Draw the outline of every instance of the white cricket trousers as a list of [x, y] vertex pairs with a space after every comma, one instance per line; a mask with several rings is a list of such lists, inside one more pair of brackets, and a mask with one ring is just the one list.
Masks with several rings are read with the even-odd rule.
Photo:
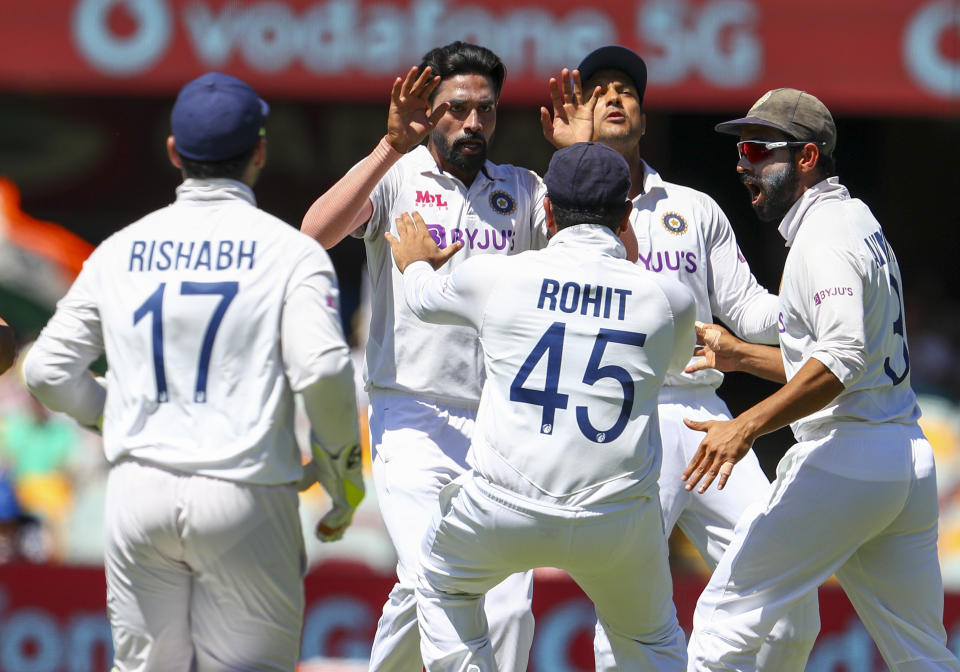
[[[407, 395], [375, 390], [371, 392], [369, 413], [374, 482], [381, 514], [398, 556], [397, 571], [398, 580], [385, 603], [373, 642], [369, 670], [373, 672], [421, 672], [422, 666], [415, 594], [421, 542], [438, 507], [440, 490], [468, 469], [465, 459], [474, 429], [476, 409], [417, 399]], [[486, 596], [485, 605], [495, 655], [501, 672], [526, 672], [534, 627], [532, 608], [533, 572], [525, 572], [507, 577]]]
[[[676, 524], [698, 551], [711, 570], [715, 570], [722, 556], [732, 540], [735, 526], [746, 509], [754, 503], [765, 504], [773, 490], [752, 449], [738, 462], [723, 491], [712, 487], [702, 494], [686, 490], [680, 476], [697, 450], [705, 434], [688, 428], [683, 422], [683, 418], [702, 421], [731, 419], [729, 409], [711, 386], [672, 386], [663, 388], [658, 398], [659, 425], [662, 439], [663, 455], [659, 483], [665, 530], [668, 537]], [[757, 669], [761, 672], [803, 672], [818, 635], [820, 627], [819, 604], [815, 588], [785, 613], [764, 639], [759, 651]]]
[[306, 564], [296, 488], [292, 485], [252, 485], [171, 471], [126, 459], [111, 467], [107, 482], [105, 513], [105, 567], [107, 586], [107, 609], [115, 648], [114, 669], [120, 672], [215, 672], [293, 672], [298, 661], [304, 605], [303, 574]]
[[697, 604], [690, 646], [689, 670], [754, 671], [760, 643], [776, 622], [805, 595], [835, 574], [892, 672], [960, 671], [960, 663], [947, 648], [943, 618], [943, 591], [937, 552], [938, 505], [932, 449], [917, 425], [846, 423], [834, 424], [823, 436], [809, 438], [794, 445], [781, 460], [769, 504], [750, 509], [738, 523], [733, 540]]
[[673, 601], [667, 546], [655, 491], [648, 496], [588, 510], [556, 506], [520, 497], [488, 483], [472, 471], [444, 489], [436, 516], [423, 542], [417, 597], [423, 657], [428, 672], [497, 672], [482, 608], [482, 595], [509, 574], [537, 567], [556, 567], [566, 571], [594, 603], [600, 625], [612, 647], [597, 658], [597, 671], [646, 672], [683, 671], [686, 659], [683, 632], [679, 626]]

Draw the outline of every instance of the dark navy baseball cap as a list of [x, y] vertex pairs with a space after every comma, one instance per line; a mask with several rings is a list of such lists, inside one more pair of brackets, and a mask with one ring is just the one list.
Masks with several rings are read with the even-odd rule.
[[620, 153], [604, 144], [592, 142], [581, 142], [559, 150], [552, 157], [544, 179], [547, 189], [547, 194], [553, 204], [569, 210], [582, 211], [604, 210], [622, 205], [627, 202], [631, 181], [629, 165]]
[[583, 59], [578, 67], [583, 84], [599, 71], [609, 69], [621, 71], [628, 75], [635, 85], [639, 98], [639, 102], [642, 106], [647, 80], [647, 68], [641, 57], [629, 48], [618, 45], [608, 45], [594, 50]]
[[184, 85], [177, 98], [171, 114], [171, 130], [174, 137], [176, 150], [181, 156], [195, 161], [216, 162], [238, 156], [252, 149], [260, 135], [270, 108], [248, 84], [232, 76], [217, 72], [209, 72]]

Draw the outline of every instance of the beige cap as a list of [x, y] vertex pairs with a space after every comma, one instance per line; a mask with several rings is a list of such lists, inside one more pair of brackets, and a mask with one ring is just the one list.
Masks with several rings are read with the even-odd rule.
[[766, 126], [780, 130], [796, 140], [814, 142], [821, 146], [821, 152], [827, 156], [831, 156], [836, 145], [836, 130], [833, 118], [826, 106], [817, 98], [806, 92], [791, 88], [779, 88], [767, 92], [752, 106], [745, 117], [717, 124], [715, 130], [721, 133], [740, 135], [743, 127], [750, 125]]

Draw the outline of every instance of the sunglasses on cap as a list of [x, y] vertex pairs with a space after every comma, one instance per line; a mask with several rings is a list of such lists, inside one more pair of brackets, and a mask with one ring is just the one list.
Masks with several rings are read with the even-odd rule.
[[745, 156], [752, 163], [758, 162], [765, 159], [776, 149], [793, 146], [802, 146], [808, 144], [817, 144], [806, 141], [771, 141], [746, 140], [737, 142], [738, 153], [741, 158]]

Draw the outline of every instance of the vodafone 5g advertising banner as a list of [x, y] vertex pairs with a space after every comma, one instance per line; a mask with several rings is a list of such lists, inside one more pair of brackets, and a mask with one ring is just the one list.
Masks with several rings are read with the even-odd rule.
[[[102, 568], [25, 565], [0, 565], [0, 669], [4, 672], [95, 672], [109, 669], [113, 649], [105, 609], [105, 584]], [[396, 577], [376, 572], [356, 563], [325, 563], [314, 568], [306, 578], [306, 605], [302, 641], [302, 672], [332, 672], [348, 669], [364, 669], [383, 602]], [[528, 672], [588, 672], [594, 669], [592, 641], [596, 616], [592, 604], [572, 581], [558, 570], [537, 570], [534, 591], [535, 633]], [[880, 672], [886, 669], [872, 640], [839, 587], [829, 586], [820, 589], [821, 631], [805, 672]], [[703, 578], [678, 575], [674, 577], [674, 595], [681, 625], [689, 632], [695, 602], [704, 585]], [[945, 620], [949, 644], [955, 652], [960, 644], [960, 595], [946, 595]]]
[[508, 64], [505, 104], [541, 104], [546, 98], [546, 78], [564, 67], [574, 67], [589, 50], [608, 43], [626, 44], [642, 55], [649, 65], [648, 107], [676, 109], [741, 109], [771, 87], [790, 86], [812, 90], [835, 111], [943, 116], [960, 112], [960, 0], [646, 0], [595, 2], [561, 0], [6, 0], [0, 25], [0, 91], [171, 95], [190, 77], [215, 68], [244, 78], [266, 96], [319, 100], [384, 100], [394, 77], [419, 61], [425, 50], [460, 38], [490, 47]]

